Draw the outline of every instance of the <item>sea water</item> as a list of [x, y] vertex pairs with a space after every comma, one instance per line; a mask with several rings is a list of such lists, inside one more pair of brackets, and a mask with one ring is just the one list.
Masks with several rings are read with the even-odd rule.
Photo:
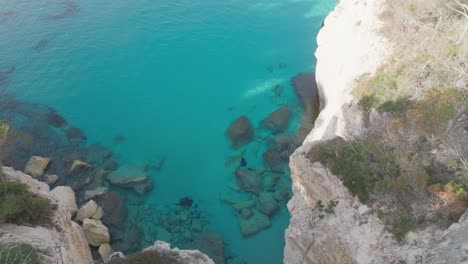
[[[15, 66], [17, 71], [10, 75], [6, 88], [24, 100], [52, 106], [71, 123], [85, 132], [89, 143], [99, 142], [113, 151], [121, 163], [141, 166], [155, 157], [165, 157], [164, 168], [149, 174], [156, 187], [144, 197], [144, 204], [172, 205], [185, 196], [193, 198], [202, 209], [209, 221], [209, 229], [221, 234], [229, 253], [252, 264], [282, 263], [284, 231], [288, 224], [289, 215], [284, 205], [272, 219], [272, 227], [249, 238], [243, 238], [240, 233], [238, 219], [231, 207], [220, 201], [221, 195], [230, 191], [229, 184], [234, 182], [233, 169], [224, 165], [230, 157], [239, 153], [232, 149], [225, 135], [225, 130], [233, 120], [242, 115], [247, 115], [255, 126], [269, 113], [283, 104], [290, 106], [295, 114], [290, 130], [297, 129], [300, 112], [289, 79], [300, 72], [314, 71], [315, 63], [314, 52], [316, 45], [315, 39], [324, 18], [336, 4], [336, 0], [224, 0], [134, 0], [130, 1], [114, 0], [89, 1], [85, 0], [0, 0], [0, 68]], [[283, 86], [286, 95], [278, 101], [272, 100], [273, 88], [279, 84]], [[117, 145], [113, 140], [118, 134], [126, 139]], [[259, 166], [259, 161], [251, 161], [253, 166]], [[135, 210], [129, 206], [129, 215]]]

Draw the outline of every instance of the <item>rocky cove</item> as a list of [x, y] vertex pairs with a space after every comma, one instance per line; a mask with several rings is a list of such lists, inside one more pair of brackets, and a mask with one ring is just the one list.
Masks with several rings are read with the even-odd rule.
[[[318, 47], [316, 51], [317, 65], [314, 73], [300, 73], [291, 78], [291, 85], [274, 82], [268, 84], [269, 99], [273, 104], [266, 113], [255, 114], [255, 108], [240, 110], [229, 106], [230, 120], [223, 132], [230, 149], [223, 165], [231, 171], [229, 185], [218, 195], [218, 202], [227, 206], [236, 224], [233, 232], [247, 239], [256, 239], [278, 226], [278, 217], [283, 217], [285, 203], [291, 215], [285, 234], [284, 263], [465, 263], [467, 259], [467, 220], [463, 201], [455, 200], [461, 214], [447, 222], [424, 223], [425, 219], [437, 216], [439, 212], [422, 212], [426, 218], [417, 217], [418, 227], [412, 222], [412, 209], [408, 209], [410, 227], [401, 234], [395, 232], [393, 223], [389, 226], [384, 215], [393, 208], [371, 194], [368, 202], [358, 188], [350, 184], [337, 168], [315, 152], [338, 143], [337, 138], [350, 142], [364, 138], [371, 141], [374, 133], [386, 134], [385, 129], [398, 114], [382, 111], [380, 106], [365, 108], [362, 99], [353, 92], [360, 87], [363, 76], [380, 74], [382, 65], [390, 61], [398, 47], [380, 32], [387, 25], [381, 14], [389, 8], [387, 1], [342, 0], [326, 18], [317, 38]], [[10, 93], [4, 93], [0, 99], [1, 119], [11, 121], [2, 125], [1, 149], [2, 171], [2, 178], [26, 184], [30, 192], [51, 200], [52, 226], [2, 225], [0, 241], [30, 244], [37, 250], [40, 259], [53, 263], [89, 263], [112, 259], [110, 263], [126, 263], [122, 251], [130, 256], [127, 261], [161, 258], [170, 263], [268, 263], [258, 257], [254, 262], [243, 259], [241, 252], [233, 252], [221, 233], [213, 231], [213, 217], [204, 207], [208, 203], [195, 195], [178, 195], [166, 204], [149, 197], [154, 192], [165, 192], [157, 188], [166, 180], [152, 175], [164, 174], [171, 158], [160, 154], [139, 165], [123, 162], [114, 152], [99, 144], [89, 145], [85, 133], [69, 124], [55, 109], [39, 104], [23, 102]], [[374, 152], [365, 163], [369, 171], [375, 171], [374, 165], [378, 159]], [[283, 70], [287, 65], [283, 62], [266, 68], [269, 73]], [[126, 143], [125, 135], [117, 135], [112, 139], [117, 146]], [[331, 150], [333, 160], [341, 160], [341, 148]], [[6, 69], [1, 77], [5, 83], [14, 70]], [[441, 199], [431, 185], [430, 194], [435, 202]], [[422, 201], [415, 200], [411, 208], [426, 207]], [[173, 249], [163, 240], [173, 245], [198, 251]], [[250, 96], [263, 89], [259, 88], [245, 95]], [[463, 153], [456, 163], [463, 165]], [[38, 44], [42, 52], [48, 44]], [[460, 125], [461, 138], [467, 137]], [[441, 193], [450, 191], [444, 187], [439, 187]], [[25, 174], [10, 168], [24, 169]], [[415, 3], [409, 10], [420, 8]], [[451, 204], [454, 200], [446, 199], [445, 204]], [[135, 255], [142, 247], [147, 249]], [[258, 255], [267, 254], [259, 250]]]

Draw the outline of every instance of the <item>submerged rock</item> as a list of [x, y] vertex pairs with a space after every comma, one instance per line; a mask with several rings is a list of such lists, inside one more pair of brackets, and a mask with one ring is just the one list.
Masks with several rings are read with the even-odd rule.
[[261, 192], [258, 198], [258, 202], [257, 206], [258, 210], [268, 216], [272, 216], [278, 209], [278, 204], [272, 192]]
[[30, 175], [34, 177], [38, 177], [42, 176], [45, 170], [49, 164], [51, 160], [50, 158], [46, 158], [37, 156], [32, 156], [26, 165], [25, 169], [25, 173]]
[[189, 197], [184, 197], [180, 199], [178, 205], [185, 207], [189, 207], [192, 206], [193, 202], [193, 201], [194, 200]]
[[253, 235], [261, 231], [270, 227], [271, 223], [270, 219], [266, 216], [260, 213], [255, 213], [254, 216], [253, 216], [248, 219], [242, 219], [240, 223], [241, 231], [242, 235], [245, 237]]
[[212, 259], [213, 259], [216, 264], [226, 264], [224, 250], [224, 242], [221, 236], [217, 234], [213, 234], [207, 233], [209, 234], [203, 234], [197, 237], [192, 243], [191, 248], [197, 249], [206, 254]]
[[112, 184], [123, 187], [130, 187], [133, 185], [138, 184], [142, 184], [147, 182], [148, 178], [147, 174], [141, 169], [134, 167], [126, 166], [122, 166], [117, 170], [108, 175], [107, 178], [111, 184]]
[[121, 196], [114, 192], [110, 191], [105, 193], [97, 198], [96, 197], [96, 202], [100, 205], [104, 213], [102, 220], [106, 225], [112, 225], [116, 227], [120, 227], [124, 218], [126, 217], [127, 213], [127, 209], [125, 204], [125, 200]]
[[291, 79], [292, 85], [296, 94], [300, 101], [302, 106], [306, 112], [309, 117], [314, 118], [318, 115], [319, 109], [319, 102], [318, 89], [315, 76], [315, 73], [311, 72], [312, 73], [301, 73], [295, 76]]
[[288, 107], [284, 106], [269, 114], [261, 123], [262, 126], [269, 130], [273, 133], [278, 133], [282, 132], [288, 128], [290, 119], [292, 114]]
[[268, 168], [274, 172], [282, 172], [283, 168], [284, 162], [281, 157], [281, 154], [277, 151], [273, 149], [269, 149], [265, 151], [262, 156], [266, 165], [268, 166]]
[[254, 139], [254, 130], [252, 125], [249, 120], [246, 116], [241, 116], [232, 123], [229, 127], [226, 132], [227, 137], [230, 139], [232, 147], [234, 148], [238, 148], [242, 146], [243, 145], [248, 143]]
[[47, 120], [50, 125], [56, 128], [60, 128], [67, 124], [67, 122], [62, 116], [57, 113], [55, 109], [50, 108], [46, 115]]
[[235, 172], [236, 180], [237, 178], [237, 183], [241, 189], [247, 192], [260, 192], [262, 188], [262, 181], [261, 177], [258, 173], [253, 170], [247, 169], [237, 169]]

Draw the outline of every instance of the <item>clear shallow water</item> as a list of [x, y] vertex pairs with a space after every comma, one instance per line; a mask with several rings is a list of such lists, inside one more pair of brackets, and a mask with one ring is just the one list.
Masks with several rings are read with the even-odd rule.
[[[52, 106], [70, 122], [85, 131], [89, 142], [100, 142], [117, 154], [120, 163], [140, 166], [156, 155], [163, 155], [167, 158], [163, 170], [150, 175], [155, 185], [154, 190], [145, 196], [145, 204], [175, 204], [183, 196], [192, 196], [209, 218], [211, 230], [221, 233], [229, 251], [252, 263], [281, 263], [284, 243], [284, 230], [287, 226], [289, 216], [285, 207], [274, 217], [272, 228], [246, 239], [240, 235], [238, 220], [232, 208], [221, 202], [219, 197], [230, 189], [226, 185], [234, 181], [233, 168], [224, 167], [226, 160], [237, 153], [231, 149], [224, 135], [227, 126], [240, 115], [247, 115], [256, 126], [269, 113], [277, 108], [279, 103], [288, 103], [296, 113], [296, 118], [289, 130], [295, 130], [300, 112], [289, 84], [290, 78], [300, 72], [313, 71], [315, 66], [314, 51], [316, 47], [315, 38], [325, 16], [335, 6], [336, 0], [228, 1], [204, 0], [199, 1], [139, 0], [132, 1], [110, 0], [95, 1], [0, 0], [0, 12], [12, 12], [0, 19], [0, 68], [14, 65], [17, 71], [10, 76], [6, 88], [25, 100]], [[272, 89], [277, 84], [282, 84], [286, 94], [279, 102], [272, 103]], [[121, 144], [113, 144], [115, 135], [123, 135], [127, 139]], [[261, 160], [249, 160], [249, 166], [260, 166]], [[280, 69], [278, 63], [285, 63], [288, 67]]]

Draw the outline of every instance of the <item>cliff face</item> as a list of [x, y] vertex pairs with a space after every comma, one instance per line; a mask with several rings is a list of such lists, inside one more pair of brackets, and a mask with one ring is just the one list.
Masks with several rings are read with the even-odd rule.
[[56, 201], [56, 197], [52, 195], [47, 184], [37, 181], [30, 176], [21, 172], [8, 167], [1, 167], [0, 171], [7, 181], [16, 181], [27, 185], [30, 191], [38, 195], [57, 202], [57, 209], [55, 210], [51, 220], [51, 227], [46, 227], [38, 226], [34, 227], [9, 224], [5, 224], [0, 227], [0, 245], [15, 243], [20, 244], [28, 244], [37, 250], [39, 256], [43, 263], [60, 264], [87, 264], [94, 263], [91, 254], [90, 250], [82, 229], [79, 225], [72, 221], [69, 207], [63, 202]]
[[[348, 139], [352, 139], [364, 133], [365, 128], [358, 102], [352, 98], [351, 92], [356, 85], [356, 81], [363, 73], [374, 73], [390, 55], [392, 48], [377, 32], [381, 24], [378, 18], [383, 1], [343, 0], [328, 17], [318, 36], [317, 62], [316, 77], [320, 96], [321, 112], [312, 130], [302, 145], [290, 158], [291, 176], [293, 180], [293, 197], [288, 204], [291, 215], [290, 223], [285, 235], [286, 245], [284, 252], [284, 263], [290, 264], [311, 263], [468, 263], [468, 228], [468, 220], [466, 214], [460, 218], [459, 223], [454, 224], [447, 230], [442, 230], [432, 227], [416, 232], [410, 232], [404, 241], [398, 242], [386, 231], [385, 226], [372, 209], [362, 203], [348, 191], [339, 178], [334, 175], [321, 163], [311, 163], [306, 154], [311, 148], [322, 142], [339, 136]], [[378, 127], [385, 119], [385, 115], [379, 115], [375, 111], [370, 114], [370, 126]], [[330, 213], [324, 213], [316, 208], [322, 203], [324, 208], [331, 208]]]

